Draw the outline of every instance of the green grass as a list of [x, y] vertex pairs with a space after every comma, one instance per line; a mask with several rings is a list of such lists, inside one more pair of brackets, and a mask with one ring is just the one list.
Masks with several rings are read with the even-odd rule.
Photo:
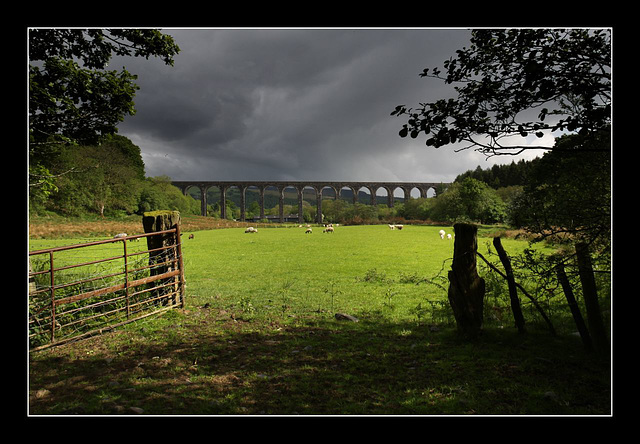
[[[217, 299], [224, 304], [237, 304], [242, 299], [251, 303], [255, 315], [267, 314], [271, 311], [281, 311], [282, 302], [291, 307], [287, 312], [302, 314], [332, 310], [341, 311], [357, 315], [382, 308], [390, 287], [395, 294], [392, 299], [400, 316], [407, 316], [406, 310], [425, 298], [438, 298], [437, 288], [424, 285], [398, 285], [393, 282], [405, 275], [436, 276], [451, 253], [452, 242], [440, 240], [434, 227], [408, 227], [401, 231], [393, 231], [384, 226], [361, 226], [356, 227], [338, 227], [334, 234], [323, 233], [320, 227], [311, 234], [305, 234], [304, 228], [260, 229], [258, 234], [245, 234], [243, 229], [235, 229], [198, 232], [191, 245], [187, 240], [183, 246], [188, 294], [193, 303], [200, 305]], [[368, 272], [377, 271], [376, 279], [364, 280]]]
[[[245, 234], [243, 229], [216, 230], [197, 232], [194, 239], [183, 242], [188, 295], [188, 303], [200, 306], [210, 302], [229, 308], [252, 307], [251, 316], [275, 316], [279, 311], [290, 315], [309, 316], [314, 313], [328, 313], [331, 317], [337, 311], [364, 317], [375, 313], [398, 320], [408, 320], [414, 317], [416, 306], [433, 301], [446, 301], [446, 293], [439, 285], [446, 285], [446, 271], [450, 266], [454, 241], [440, 239], [438, 232], [442, 227], [424, 226], [407, 226], [402, 231], [390, 230], [386, 225], [338, 227], [333, 234], [323, 233], [318, 226], [312, 234], [305, 234], [305, 228], [260, 229], [258, 234]], [[504, 244], [507, 251], [515, 253], [528, 245], [524, 242], [505, 240]], [[443, 227], [449, 232], [454, 231], [449, 227]]]
[[[453, 241], [441, 240], [437, 233], [440, 227], [407, 226], [401, 231], [392, 231], [386, 226], [338, 227], [334, 234], [323, 234], [320, 227], [307, 236], [302, 228], [260, 229], [258, 234], [245, 234], [243, 229], [197, 231], [193, 240], [184, 232], [183, 249], [187, 283], [186, 308], [131, 324], [104, 335], [31, 354], [30, 359], [30, 414], [86, 414], [281, 415], [496, 415], [606, 415], [610, 413], [610, 365], [584, 353], [578, 338], [565, 334], [554, 338], [542, 329], [530, 328], [526, 335], [519, 335], [508, 318], [500, 322], [487, 322], [483, 337], [472, 343], [458, 339], [446, 300], [446, 277], [453, 250]], [[529, 246], [526, 242], [503, 239], [504, 248], [512, 255]], [[334, 319], [336, 311], [359, 317], [358, 324]], [[479, 238], [479, 249], [484, 252], [490, 239]]]

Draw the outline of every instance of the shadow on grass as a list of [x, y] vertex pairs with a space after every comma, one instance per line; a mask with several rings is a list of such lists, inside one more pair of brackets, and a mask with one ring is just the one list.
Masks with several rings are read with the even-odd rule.
[[487, 329], [480, 340], [471, 343], [458, 339], [453, 328], [431, 328], [426, 325], [389, 323], [373, 316], [356, 323], [317, 318], [292, 326], [266, 322], [234, 320], [215, 310], [197, 309], [182, 313], [173, 313], [151, 322], [126, 328], [109, 334], [33, 354], [30, 359], [29, 414], [34, 415], [67, 414], [106, 415], [457, 415], [471, 414], [492, 415], [610, 415], [610, 387], [609, 366], [584, 354], [578, 339], [571, 337], [556, 339], [545, 333], [518, 335], [516, 331]]

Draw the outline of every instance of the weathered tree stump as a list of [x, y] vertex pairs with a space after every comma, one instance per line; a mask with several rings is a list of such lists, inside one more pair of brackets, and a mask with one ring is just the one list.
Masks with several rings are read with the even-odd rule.
[[453, 311], [459, 333], [470, 339], [475, 338], [481, 334], [483, 323], [483, 307], [485, 291], [485, 280], [478, 275], [476, 265], [477, 239], [477, 226], [470, 224], [454, 224], [455, 240], [453, 261], [448, 275], [449, 281], [448, 298]]
[[[176, 233], [166, 233], [153, 236], [147, 236], [147, 246], [149, 251], [149, 257], [150, 275], [155, 276], [178, 269], [178, 256], [177, 245], [179, 241], [176, 237]], [[144, 213], [142, 221], [145, 233], [153, 233], [172, 229], [180, 224], [180, 213], [177, 211], [157, 211]], [[173, 302], [175, 305], [177, 290], [177, 279], [174, 279], [176, 282], [174, 290]], [[166, 283], [174, 278], [169, 278], [159, 282]], [[165, 300], [161, 302], [166, 305], [169, 301]], [[157, 286], [158, 282], [153, 284]]]

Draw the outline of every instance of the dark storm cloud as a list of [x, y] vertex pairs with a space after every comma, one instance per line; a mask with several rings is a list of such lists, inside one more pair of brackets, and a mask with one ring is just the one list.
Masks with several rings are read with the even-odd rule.
[[389, 115], [398, 104], [415, 106], [422, 101], [430, 101], [451, 95], [451, 88], [438, 81], [418, 77], [423, 68], [441, 66], [456, 50], [469, 45], [470, 32], [466, 30], [399, 29], [170, 29], [162, 32], [172, 35], [182, 50], [171, 68], [154, 59], [114, 59], [112, 66], [125, 65], [129, 71], [137, 75], [140, 88], [135, 100], [137, 113], [123, 122], [119, 131], [141, 147], [148, 176], [166, 174], [176, 180], [271, 180], [284, 179], [311, 180], [397, 180], [448, 181], [467, 169], [473, 169], [482, 158], [472, 155], [457, 155], [451, 150], [426, 148], [422, 139], [399, 138], [398, 132], [404, 122]]

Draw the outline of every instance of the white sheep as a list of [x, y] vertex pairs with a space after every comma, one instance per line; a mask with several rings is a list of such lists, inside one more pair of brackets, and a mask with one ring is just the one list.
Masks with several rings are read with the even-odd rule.
[[451, 240], [452, 239], [452, 235], [450, 234], [448, 234], [446, 235], [448, 240]]
[[305, 232], [305, 234], [311, 234], [312, 232], [312, 228], [307, 228]]
[[[129, 235], [126, 233], [119, 233], [114, 236], [113, 239], [123, 239], [127, 237]], [[139, 240], [139, 238], [133, 238], [128, 240], [130, 241], [128, 242], [138, 242]]]
[[329, 226], [323, 230], [323, 233], [332, 233], [334, 232], [334, 228], [331, 226]]
[[398, 230], [402, 230], [403, 229], [403, 225], [396, 224], [395, 226]]
[[245, 233], [256, 233], [259, 231], [256, 228], [252, 227], [247, 227], [245, 231]]
[[395, 229], [395, 225], [390, 224], [388, 225], [391, 230], [394, 230]]
[[443, 238], [444, 240], [445, 234], [446, 234], [444, 230], [440, 230], [439, 233], [439, 234], [442, 240]]

